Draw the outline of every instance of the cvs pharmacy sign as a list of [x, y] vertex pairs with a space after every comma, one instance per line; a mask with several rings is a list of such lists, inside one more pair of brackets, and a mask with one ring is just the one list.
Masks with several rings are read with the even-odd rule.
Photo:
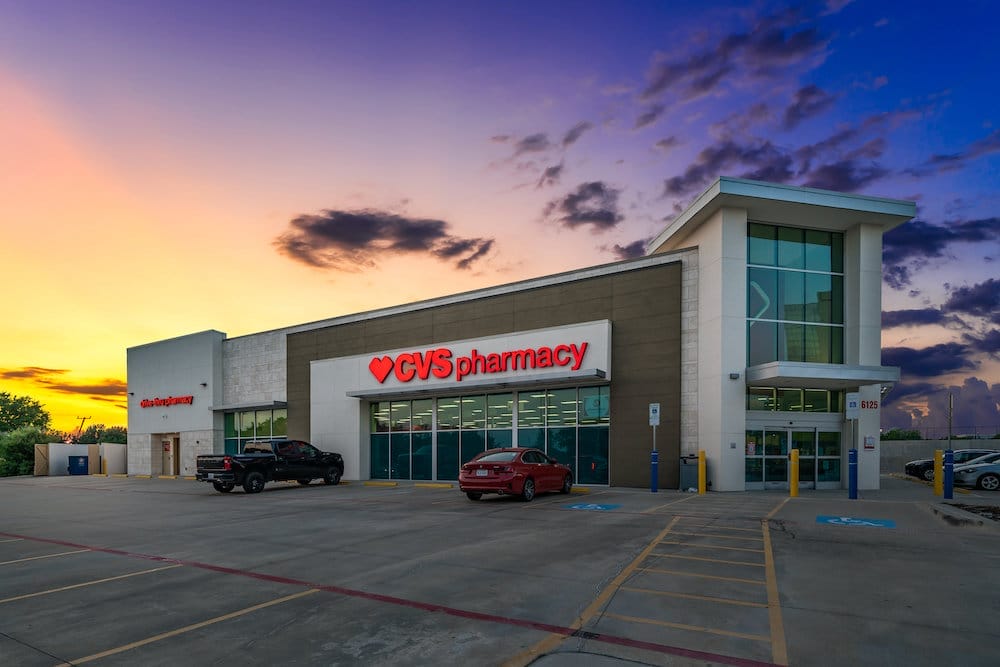
[[441, 347], [420, 351], [400, 353], [394, 356], [388, 355], [377, 356], [371, 359], [368, 366], [370, 372], [380, 385], [392, 374], [399, 382], [408, 383], [416, 379], [427, 380], [432, 377], [443, 380], [452, 379], [457, 383], [470, 376], [490, 375], [549, 368], [565, 368], [575, 372], [582, 367], [589, 345], [587, 341], [583, 342], [534, 347], [497, 352], [482, 353], [474, 347], [466, 354], [457, 354], [449, 347]]

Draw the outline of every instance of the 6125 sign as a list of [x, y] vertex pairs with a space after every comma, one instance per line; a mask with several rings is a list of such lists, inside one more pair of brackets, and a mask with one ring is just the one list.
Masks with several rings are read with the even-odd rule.
[[879, 408], [879, 400], [860, 400], [860, 408], [863, 410], [875, 410]]

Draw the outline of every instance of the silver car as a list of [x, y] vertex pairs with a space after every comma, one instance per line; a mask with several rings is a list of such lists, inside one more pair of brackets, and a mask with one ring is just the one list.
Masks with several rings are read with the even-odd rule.
[[961, 486], [972, 486], [986, 490], [1000, 490], [1000, 454], [993, 454], [978, 458], [973, 462], [954, 468], [954, 484]]

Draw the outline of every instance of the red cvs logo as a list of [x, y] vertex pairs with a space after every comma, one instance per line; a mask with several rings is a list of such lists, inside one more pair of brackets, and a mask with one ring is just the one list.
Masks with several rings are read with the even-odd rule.
[[369, 370], [379, 383], [383, 383], [392, 372], [400, 382], [408, 382], [416, 378], [426, 380], [432, 375], [442, 379], [451, 375], [453, 370], [452, 355], [451, 351], [446, 348], [439, 348], [422, 352], [404, 353], [397, 356], [395, 360], [391, 356], [374, 357], [369, 364]]

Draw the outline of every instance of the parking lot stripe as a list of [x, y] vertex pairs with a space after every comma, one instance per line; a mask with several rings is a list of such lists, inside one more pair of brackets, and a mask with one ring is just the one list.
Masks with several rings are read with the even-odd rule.
[[23, 538], [14, 538], [10, 539], [6, 539], [0, 540], [0, 543], [13, 542], [18, 541], [22, 541]]
[[657, 553], [654, 557], [663, 558], [672, 558], [688, 560], [694, 560], [708, 562], [756, 567], [765, 567], [765, 563], [758, 563], [726, 560], [706, 557], [693, 556], [677, 554]]
[[[681, 545], [695, 548], [712, 549], [717, 549], [735, 551], [758, 553], [764, 553], [764, 549], [758, 549], [743, 547], [738, 547], [709, 544], [701, 544], [688, 541], [665, 541], [660, 542], [664, 544]], [[654, 555], [660, 555], [658, 553]]]
[[685, 525], [684, 528], [694, 530], [692, 529], [710, 528], [716, 530], [741, 531], [746, 532], [759, 533], [759, 528], [748, 528], [724, 526], [713, 524], [705, 524], [701, 525]]
[[686, 532], [674, 531], [672, 535], [680, 535], [719, 538], [720, 539], [741, 540], [762, 542], [763, 538], [757, 537], [721, 535], [712, 533], [696, 532]]
[[651, 567], [649, 568], [641, 568], [639, 571], [675, 575], [693, 577], [749, 584], [762, 586], [766, 585], [766, 581], [717, 575], [712, 575], [664, 569], [660, 568]]
[[763, 520], [761, 524], [764, 538], [768, 605], [771, 633], [772, 661], [779, 665], [788, 665], [787, 651], [776, 576], [774, 561], [769, 532], [769, 525], [767, 520]]
[[676, 623], [648, 618], [627, 616], [611, 613], [604, 613], [605, 618], [612, 618], [629, 622], [654, 625], [692, 631], [766, 642], [771, 640], [770, 637], [719, 629]]
[[170, 565], [163, 567], [155, 568], [112, 577], [70, 585], [65, 586], [58, 588], [2, 599], [0, 599], [0, 604], [41, 596], [74, 589], [108, 582], [132, 577], [181, 567], [181, 565]]
[[783, 508], [786, 503], [790, 500], [790, 497], [786, 497], [779, 503], [767, 514], [765, 518], [768, 519], [772, 518], [779, 511]]
[[655, 513], [664, 508], [691, 500], [698, 497], [694, 495], [690, 495], [681, 499], [672, 501], [658, 506], [647, 509], [642, 511], [642, 513]]
[[202, 628], [217, 623], [235, 618], [266, 608], [319, 592], [318, 589], [310, 589], [273, 600], [190, 625], [111, 649], [67, 662], [66, 666], [77, 665], [120, 653], [181, 634]]
[[621, 590], [647, 594], [664, 596], [726, 604], [763, 608], [769, 607], [766, 603], [761, 603], [728, 598], [724, 598], [683, 593], [623, 586]]
[[78, 550], [70, 551], [25, 558], [0, 562], [0, 566], [42, 559], [57, 557], [90, 551], [90, 549], [80, 549]]

